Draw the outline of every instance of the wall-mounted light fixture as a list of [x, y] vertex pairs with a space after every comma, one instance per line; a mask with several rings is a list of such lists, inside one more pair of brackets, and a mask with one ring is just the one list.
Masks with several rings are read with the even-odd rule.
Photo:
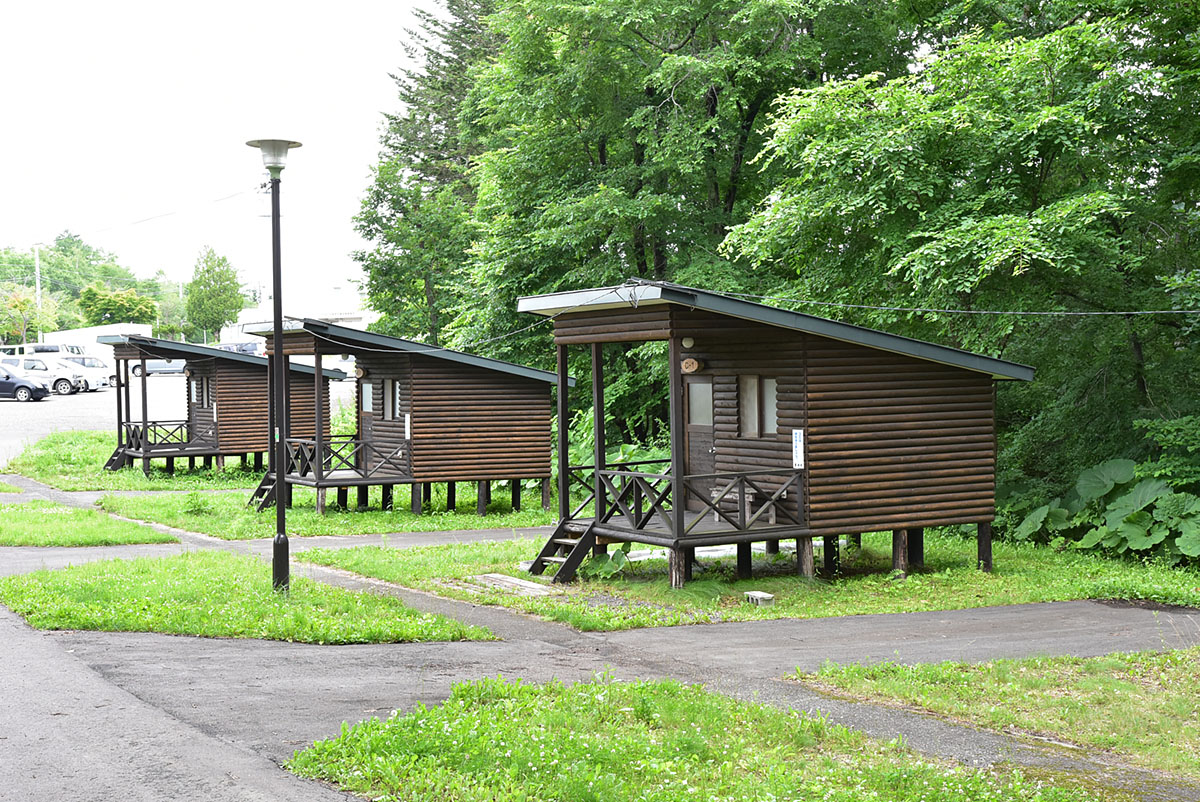
[[685, 337], [681, 339], [681, 344], [683, 348], [690, 348], [694, 347], [695, 343], [694, 338], [690, 337]]
[[361, 379], [367, 377], [367, 370], [360, 367], [355, 367], [355, 374], [356, 378]]

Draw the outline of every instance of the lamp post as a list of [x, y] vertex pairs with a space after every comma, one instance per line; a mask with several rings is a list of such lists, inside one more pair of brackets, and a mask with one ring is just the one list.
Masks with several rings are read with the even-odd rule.
[[299, 142], [276, 139], [250, 140], [247, 145], [261, 150], [264, 164], [270, 174], [273, 264], [273, 342], [271, 426], [275, 481], [276, 532], [273, 543], [272, 584], [275, 589], [287, 591], [289, 586], [289, 546], [286, 532], [285, 485], [287, 459], [286, 436], [287, 411], [286, 382], [284, 367], [281, 286], [280, 173], [284, 167], [289, 149], [302, 146]]

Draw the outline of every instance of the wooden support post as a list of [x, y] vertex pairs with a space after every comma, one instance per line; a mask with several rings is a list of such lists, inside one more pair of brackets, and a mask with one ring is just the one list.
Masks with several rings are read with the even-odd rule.
[[427, 482], [422, 484], [422, 499], [424, 504], [427, 505], [431, 504], [432, 500], [432, 483]]
[[908, 529], [907, 539], [908, 541], [908, 563], [911, 568], [922, 568], [924, 565], [924, 529], [919, 527]]
[[248, 453], [243, 453], [239, 455], [240, 457], [240, 467], [244, 470], [248, 465]]
[[591, 348], [593, 417], [594, 421], [594, 448], [593, 452], [595, 505], [595, 515], [597, 522], [604, 518], [607, 507], [607, 498], [601, 472], [606, 469], [605, 416], [603, 356], [602, 343], [592, 343]]
[[487, 506], [490, 500], [490, 481], [486, 480], [481, 480], [477, 482], [477, 515], [482, 517], [486, 515], [487, 511]]
[[388, 511], [393, 510], [393, 485], [389, 484], [385, 484], [381, 486], [381, 509]]
[[977, 554], [978, 558], [977, 563], [980, 570], [990, 573], [993, 569], [992, 544], [992, 523], [988, 521], [986, 522], [980, 522], [977, 526]]
[[175, 471], [175, 461], [174, 457], [168, 457], [166, 460], [166, 469], [168, 474], [173, 476]]
[[256, 472], [262, 472], [264, 467], [263, 462], [263, 452], [254, 452], [253, 469]]
[[556, 346], [557, 374], [556, 392], [557, 396], [557, 449], [558, 471], [558, 520], [563, 521], [570, 515], [569, 439], [568, 373], [567, 358], [567, 346], [560, 344]]
[[423, 500], [422, 487], [421, 483], [413, 483], [410, 485], [411, 491], [411, 509], [414, 514], [421, 515], [423, 508]]
[[203, 467], [210, 470], [213, 466], [213, 459], [211, 455], [207, 455], [203, 457]]
[[448, 512], [454, 512], [456, 508], [456, 482], [451, 481], [447, 483], [447, 489], [446, 508]]
[[551, 509], [551, 485], [549, 477], [544, 477], [540, 480], [541, 492], [541, 501], [543, 510], [548, 511]]
[[516, 512], [520, 511], [521, 507], [522, 484], [520, 479], [510, 479], [511, 485], [511, 505], [512, 511]]
[[767, 540], [765, 546], [765, 550], [768, 555], [778, 554], [780, 550], [780, 541], [776, 539], [777, 540]]
[[344, 486], [339, 486], [336, 491], [337, 507], [339, 510], [346, 511], [348, 508], [348, 502], [349, 488]]
[[809, 537], [797, 539], [796, 549], [797, 557], [797, 570], [799, 575], [804, 578], [809, 579], [813, 578], [815, 574], [813, 547], [812, 539]]
[[684, 472], [686, 461], [685, 440], [686, 434], [683, 380], [681, 368], [682, 354], [680, 338], [672, 335], [668, 341], [669, 381], [669, 418], [668, 422], [670, 442], [670, 494], [672, 535], [676, 543], [684, 538], [686, 524], [686, 495], [684, 487]]
[[195, 456], [188, 456], [188, 465], [189, 471], [194, 471], [195, 467]]
[[686, 548], [669, 548], [668, 553], [668, 564], [670, 584], [672, 589], [680, 589], [684, 587], [690, 567]]
[[223, 470], [225, 466], [225, 456], [222, 454], [218, 454], [215, 459], [216, 461], [216, 467], [221, 470]]
[[840, 571], [839, 537], [835, 535], [823, 537], [823, 570], [825, 575], [829, 577], [836, 576]]
[[736, 575], [738, 579], [747, 579], [751, 578], [752, 553], [751, 548], [751, 543], [747, 542], [740, 542], [736, 544], [737, 550]]
[[852, 534], [847, 536], [847, 540], [848, 546], [856, 550], [861, 550], [862, 546], [862, 538], [861, 534]]
[[893, 574], [898, 577], [903, 578], [907, 576], [908, 568], [908, 554], [907, 529], [893, 529], [892, 554], [892, 564]]
[[369, 507], [369, 486], [365, 485], [359, 485], [357, 488], [357, 511], [366, 511]]
[[115, 394], [117, 417], [117, 448], [120, 449], [125, 445], [124, 438], [124, 415], [122, 407], [122, 378], [121, 371], [124, 360], [117, 359], [115, 369], [116, 379]]
[[684, 560], [685, 564], [684, 571], [684, 579], [690, 581], [693, 577], [693, 568], [696, 561], [694, 547], [688, 547], [683, 549], [684, 553]]
[[317, 487], [316, 504], [316, 513], [323, 515], [326, 510], [326, 498], [327, 488], [323, 487]]

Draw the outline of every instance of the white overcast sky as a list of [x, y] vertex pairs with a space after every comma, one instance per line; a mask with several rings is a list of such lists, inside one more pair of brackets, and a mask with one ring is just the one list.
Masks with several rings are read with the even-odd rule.
[[316, 314], [346, 306], [347, 297], [333, 291], [360, 275], [349, 253], [363, 245], [351, 225], [378, 151], [383, 113], [399, 110], [391, 74], [401, 69], [413, 3], [346, 0], [339, 2], [174, 2], [15, 0], [0, 5], [0, 246], [27, 249], [68, 229], [109, 252], [141, 277], [162, 269], [174, 280], [189, 280], [199, 250], [207, 245], [229, 258], [246, 282], [270, 285], [269, 197], [257, 191], [266, 176], [259, 153], [243, 143], [256, 138], [288, 138], [304, 144], [291, 155], [282, 176], [284, 314]]

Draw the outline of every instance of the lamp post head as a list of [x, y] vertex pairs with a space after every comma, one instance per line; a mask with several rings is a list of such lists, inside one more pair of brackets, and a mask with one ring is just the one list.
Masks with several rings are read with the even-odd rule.
[[261, 149], [264, 164], [272, 178], [279, 178], [279, 174], [285, 166], [288, 149], [301, 147], [301, 143], [282, 139], [263, 139], [248, 141], [246, 145]]

